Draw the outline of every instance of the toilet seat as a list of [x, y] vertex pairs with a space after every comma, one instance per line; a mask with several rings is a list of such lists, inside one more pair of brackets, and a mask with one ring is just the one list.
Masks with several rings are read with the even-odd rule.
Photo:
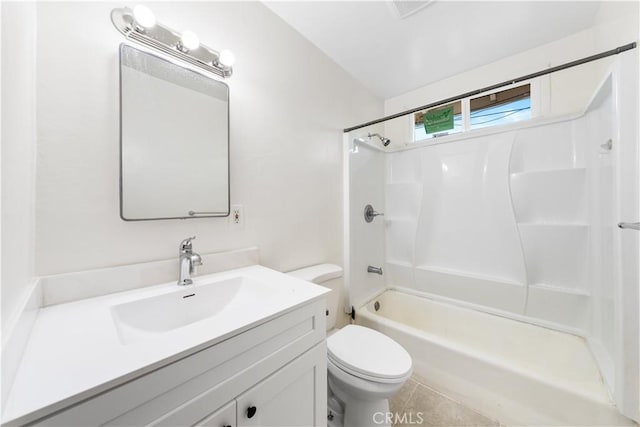
[[328, 359], [340, 369], [354, 376], [374, 382], [389, 383], [403, 382], [411, 375], [412, 359], [405, 349], [393, 340], [385, 335], [372, 329], [356, 325], [347, 325], [327, 339]]

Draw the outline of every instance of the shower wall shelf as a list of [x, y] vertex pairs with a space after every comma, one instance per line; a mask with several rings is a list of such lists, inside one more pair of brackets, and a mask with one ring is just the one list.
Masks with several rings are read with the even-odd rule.
[[585, 330], [589, 322], [589, 312], [592, 301], [591, 297], [588, 293], [551, 286], [536, 284], [528, 284], [527, 310], [526, 315], [536, 318], [567, 326], [571, 328], [578, 333]]
[[526, 173], [533, 173], [567, 169], [577, 169], [585, 166], [585, 152], [584, 145], [577, 136], [576, 125], [571, 121], [564, 121], [543, 126], [525, 129], [516, 133], [510, 164], [510, 170], [511, 174]]
[[386, 263], [389, 264], [396, 266], [403, 267], [408, 267], [412, 268], [414, 267], [412, 263], [404, 261], [398, 260], [387, 260]]
[[502, 284], [518, 286], [523, 286], [523, 283], [512, 279], [487, 275], [479, 274], [474, 272], [470, 272], [425, 264], [416, 266], [417, 270], [436, 273], [440, 273], [477, 280], [489, 281]]
[[555, 231], [562, 229], [569, 229], [573, 228], [578, 229], [585, 229], [589, 227], [588, 223], [572, 222], [574, 223], [566, 222], [542, 222], [538, 221], [536, 222], [517, 222], [518, 226], [523, 229], [528, 228], [536, 228], [539, 230], [545, 229], [549, 229]]
[[406, 264], [413, 266], [415, 254], [416, 235], [422, 198], [422, 182], [410, 181], [387, 183], [385, 187], [385, 211], [387, 215], [385, 219], [386, 259], [389, 261]]
[[525, 284], [519, 281], [512, 280], [507, 278], [495, 277], [463, 271], [425, 265], [420, 265], [414, 268], [415, 283], [414, 288], [418, 291], [456, 299], [497, 309], [518, 313], [522, 313], [522, 304], [525, 294]]
[[534, 288], [542, 290], [550, 290], [556, 292], [584, 297], [588, 297], [592, 294], [585, 290], [579, 289], [565, 288], [557, 286], [550, 286], [543, 283], [533, 283], [528, 285], [530, 288]]
[[587, 269], [589, 228], [587, 224], [587, 174], [584, 157], [584, 141], [576, 136], [575, 122], [570, 121], [520, 132], [515, 139], [510, 166], [509, 180], [514, 213], [520, 237], [527, 274], [527, 300], [525, 315], [547, 320], [583, 330], [588, 326], [589, 299]]
[[573, 289], [582, 289], [587, 283], [586, 269], [588, 234], [587, 226], [567, 225], [563, 226], [555, 225], [551, 226], [542, 224], [536, 225], [527, 225], [519, 224], [519, 228], [523, 247], [524, 255], [527, 265], [527, 280], [529, 284], [543, 283], [553, 287]]
[[510, 174], [512, 198], [516, 217], [518, 222], [528, 222], [559, 223], [566, 222], [570, 223], [577, 222], [582, 223], [586, 221], [586, 168], [566, 168], [551, 170], [514, 173]]
[[564, 167], [560, 168], [553, 168], [530, 170], [526, 171], [512, 172], [510, 174], [512, 177], [523, 176], [548, 175], [546, 174], [561, 173], [565, 172], [568, 173], [575, 173], [579, 171], [584, 171], [587, 169], [584, 167]]

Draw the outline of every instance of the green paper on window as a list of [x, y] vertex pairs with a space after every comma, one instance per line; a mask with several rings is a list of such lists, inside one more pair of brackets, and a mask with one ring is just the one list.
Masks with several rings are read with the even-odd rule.
[[453, 106], [427, 111], [424, 115], [424, 124], [426, 133], [429, 134], [449, 130], [454, 128], [454, 117]]

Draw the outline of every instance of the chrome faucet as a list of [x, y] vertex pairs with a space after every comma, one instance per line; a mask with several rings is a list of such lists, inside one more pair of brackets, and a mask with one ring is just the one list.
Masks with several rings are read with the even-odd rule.
[[202, 260], [200, 255], [192, 251], [192, 242], [197, 236], [193, 236], [183, 240], [180, 245], [179, 249], [180, 259], [179, 257], [180, 267], [179, 279], [177, 284], [181, 286], [192, 284], [191, 274], [194, 272], [194, 267], [202, 265]]

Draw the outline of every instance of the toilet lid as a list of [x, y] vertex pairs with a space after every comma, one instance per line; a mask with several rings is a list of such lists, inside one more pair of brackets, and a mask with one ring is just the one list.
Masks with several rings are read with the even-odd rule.
[[365, 376], [384, 379], [391, 379], [402, 378], [410, 372], [412, 364], [412, 359], [405, 349], [392, 339], [381, 333], [372, 329], [356, 325], [347, 325], [327, 339], [328, 357], [337, 365], [344, 370], [356, 376]]

